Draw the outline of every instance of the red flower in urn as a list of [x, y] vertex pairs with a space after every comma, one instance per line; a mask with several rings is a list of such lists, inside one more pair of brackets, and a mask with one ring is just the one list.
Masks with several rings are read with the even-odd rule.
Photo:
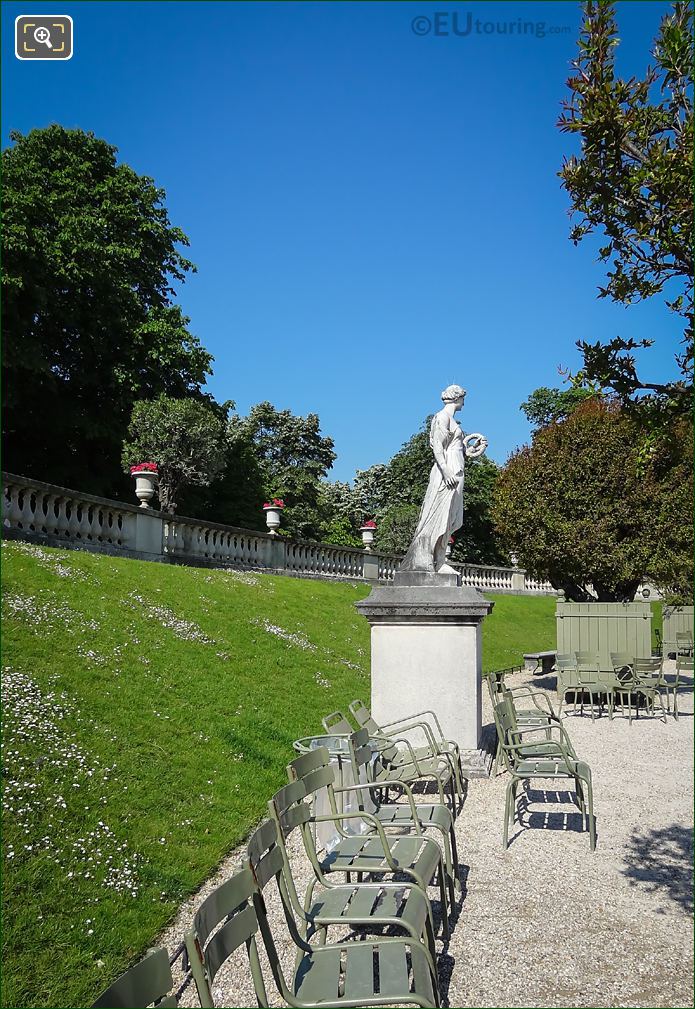
[[152, 462], [144, 462], [130, 466], [130, 473], [132, 474], [138, 472], [145, 472], [158, 473], [158, 467], [156, 463]]

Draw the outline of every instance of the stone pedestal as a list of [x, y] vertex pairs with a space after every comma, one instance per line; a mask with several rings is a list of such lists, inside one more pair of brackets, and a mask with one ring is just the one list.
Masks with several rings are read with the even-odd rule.
[[377, 723], [387, 723], [430, 708], [437, 714], [445, 737], [456, 741], [464, 752], [464, 765], [468, 765], [469, 776], [487, 775], [490, 763], [481, 749], [481, 721], [482, 621], [495, 604], [485, 600], [474, 588], [458, 586], [452, 576], [409, 572], [397, 575], [393, 584], [376, 586], [368, 598], [355, 604], [371, 625], [371, 708]]

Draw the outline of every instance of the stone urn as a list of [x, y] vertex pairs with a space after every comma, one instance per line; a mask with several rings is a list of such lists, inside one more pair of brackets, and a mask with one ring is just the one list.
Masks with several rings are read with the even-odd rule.
[[372, 521], [363, 524], [360, 528], [361, 535], [364, 549], [367, 551], [371, 551], [374, 542], [376, 529], [376, 524]]
[[135, 480], [135, 493], [139, 500], [141, 508], [149, 508], [152, 499], [157, 489], [158, 483], [158, 473], [155, 469], [131, 467], [131, 475]]
[[445, 556], [446, 560], [449, 561], [451, 557], [455, 540], [451, 537], [450, 537], [446, 547]]
[[263, 509], [265, 514], [266, 522], [270, 535], [277, 535], [277, 531], [280, 527], [281, 523], [281, 514], [284, 507], [284, 501], [275, 498], [272, 502], [268, 502], [263, 505]]

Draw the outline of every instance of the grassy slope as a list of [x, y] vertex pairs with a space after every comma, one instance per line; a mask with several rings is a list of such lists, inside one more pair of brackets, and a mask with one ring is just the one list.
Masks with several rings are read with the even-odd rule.
[[[368, 699], [369, 628], [352, 606], [369, 587], [170, 566], [3, 543], [4, 855], [3, 1006], [84, 1006], [145, 948], [181, 902], [263, 814], [266, 799], [283, 781], [293, 739], [320, 730], [320, 717], [359, 696]], [[497, 668], [519, 662], [522, 651], [554, 647], [554, 599], [500, 597], [484, 626], [484, 667]]]

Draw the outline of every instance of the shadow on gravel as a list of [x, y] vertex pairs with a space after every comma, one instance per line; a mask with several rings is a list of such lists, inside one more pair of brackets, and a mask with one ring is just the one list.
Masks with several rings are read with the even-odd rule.
[[[444, 941], [442, 949], [438, 958], [437, 969], [442, 1007], [450, 1007], [449, 990], [452, 975], [456, 960], [450, 951], [450, 941]], [[461, 892], [457, 893], [456, 900], [449, 917], [450, 930], [453, 933], [459, 921], [468, 890], [467, 885], [470, 867], [464, 863], [458, 863], [458, 873], [461, 884]], [[431, 901], [435, 922], [435, 927], [441, 939], [441, 907], [435, 899]]]
[[529, 685], [532, 687], [555, 692], [557, 689], [557, 675], [546, 675], [544, 676], [535, 676], [530, 680]]
[[575, 806], [574, 792], [553, 790], [528, 789], [520, 795], [517, 801], [515, 827], [522, 828], [510, 837], [510, 846], [514, 843], [529, 829], [540, 829], [581, 833], [588, 833], [584, 823], [584, 817], [580, 812], [545, 809], [541, 810], [533, 810], [529, 808], [531, 803], [541, 803], [548, 806], [559, 803], [570, 803]]
[[628, 843], [628, 852], [625, 866], [622, 871], [631, 885], [640, 887], [650, 893], [659, 893], [668, 898], [690, 916], [693, 912], [693, 830], [678, 824], [673, 824], [668, 827], [642, 832], [637, 827]]

